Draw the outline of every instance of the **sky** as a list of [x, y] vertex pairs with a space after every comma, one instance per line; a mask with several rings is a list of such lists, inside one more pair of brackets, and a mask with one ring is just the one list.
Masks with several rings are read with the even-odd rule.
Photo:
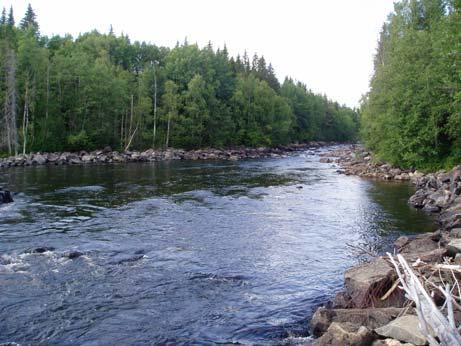
[[21, 20], [29, 1], [36, 12], [42, 35], [70, 33], [74, 36], [95, 29], [106, 34], [112, 24], [116, 34], [125, 33], [133, 40], [146, 41], [162, 46], [173, 47], [177, 41], [183, 42], [186, 37], [189, 43], [198, 43], [201, 47], [211, 41], [215, 48], [226, 45], [231, 55], [241, 54], [246, 50], [251, 56], [256, 53], [272, 63], [281, 82], [287, 76], [303, 82], [314, 92], [325, 94], [332, 99], [352, 107], [358, 106], [361, 96], [367, 92], [373, 69], [373, 59], [381, 26], [393, 8], [393, 0], [195, 0], [16, 0], [0, 2], [0, 6], [13, 6], [16, 21]]

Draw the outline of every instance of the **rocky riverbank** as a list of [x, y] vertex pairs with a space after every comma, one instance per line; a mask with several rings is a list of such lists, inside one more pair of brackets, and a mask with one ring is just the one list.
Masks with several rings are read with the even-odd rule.
[[374, 160], [372, 154], [359, 145], [351, 145], [353, 146], [344, 147], [324, 154], [320, 162], [331, 163], [336, 163], [342, 168], [337, 172], [348, 175], [354, 175], [362, 177], [386, 180], [408, 181], [422, 174], [414, 170], [408, 170], [390, 166], [392, 165]]
[[[419, 322], [412, 303], [407, 301], [402, 290], [398, 288], [397, 275], [388, 257], [377, 257], [367, 263], [348, 269], [345, 274], [344, 288], [328, 306], [319, 308], [315, 313], [310, 324], [312, 334], [317, 337], [313, 344], [317, 346], [328, 345], [372, 345], [376, 346], [387, 345], [426, 345], [427, 341], [418, 329]], [[410, 263], [418, 263], [414, 266], [427, 278], [434, 277], [433, 269], [436, 264], [446, 264], [461, 265], [461, 167], [457, 167], [448, 172], [444, 171], [428, 174], [393, 167], [384, 163], [376, 163], [369, 152], [358, 146], [353, 146], [325, 154], [321, 161], [335, 163], [341, 166], [337, 173], [388, 180], [409, 180], [416, 185], [416, 192], [408, 202], [413, 206], [438, 215], [439, 230], [433, 233], [425, 234], [410, 238], [405, 236], [398, 238], [394, 245], [394, 253], [400, 253]], [[456, 326], [461, 323], [461, 310], [455, 311]], [[434, 279], [437, 284], [443, 284], [442, 274], [439, 271]], [[433, 299], [440, 307], [444, 302], [436, 294]]]
[[169, 160], [237, 160], [252, 158], [277, 157], [300, 151], [311, 149], [315, 149], [328, 144], [323, 142], [311, 142], [307, 143], [287, 145], [285, 146], [250, 148], [242, 147], [230, 149], [208, 149], [192, 150], [188, 151], [179, 149], [155, 150], [151, 149], [144, 151], [129, 151], [123, 152], [113, 151], [110, 147], [100, 150], [90, 152], [82, 151], [73, 153], [69, 152], [55, 153], [36, 153], [16, 156], [0, 159], [0, 168], [4, 168], [22, 166], [47, 165], [65, 165], [88, 164], [116, 163], [137, 162], [151, 162]]

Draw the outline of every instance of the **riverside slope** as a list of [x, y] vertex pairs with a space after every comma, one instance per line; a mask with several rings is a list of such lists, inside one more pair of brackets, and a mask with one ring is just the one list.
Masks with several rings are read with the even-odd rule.
[[[329, 307], [320, 307], [313, 316], [311, 323], [311, 332], [319, 338], [314, 341], [314, 345], [396, 345], [426, 345], [427, 341], [418, 329], [418, 320], [413, 309], [400, 289], [394, 289], [397, 278], [394, 268], [386, 257], [377, 257], [367, 263], [348, 269], [345, 274], [344, 292], [339, 292]], [[455, 264], [461, 264], [461, 166], [456, 167], [449, 172], [443, 171], [427, 174], [412, 170], [405, 170], [380, 163], [374, 163], [371, 154], [358, 145], [338, 150], [326, 154], [322, 161], [338, 163], [342, 167], [337, 173], [387, 180], [411, 181], [418, 189], [408, 202], [413, 206], [438, 215], [439, 230], [411, 238], [403, 236], [396, 240], [394, 252], [402, 254], [408, 262], [422, 261], [429, 264], [441, 263], [447, 260]], [[455, 311], [456, 324], [461, 323], [461, 311]]]

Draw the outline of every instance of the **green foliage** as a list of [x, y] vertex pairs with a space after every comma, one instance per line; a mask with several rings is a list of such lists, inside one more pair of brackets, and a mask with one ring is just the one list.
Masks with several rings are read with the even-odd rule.
[[91, 145], [89, 138], [85, 130], [83, 130], [78, 133], [74, 135], [72, 134], [67, 137], [67, 142], [71, 150], [80, 150], [87, 149], [92, 146]]
[[395, 11], [383, 28], [375, 61], [375, 71], [371, 83], [370, 91], [362, 103], [362, 124], [361, 133], [365, 143], [383, 159], [405, 167], [413, 167], [430, 169], [443, 167], [458, 163], [461, 158], [459, 147], [461, 141], [460, 116], [461, 68], [461, 44], [459, 38], [461, 34], [461, 12], [456, 7], [456, 1], [426, 0], [412, 0], [396, 3]]
[[[254, 56], [251, 63], [247, 53], [236, 58], [230, 57], [226, 47], [215, 50], [210, 43], [203, 48], [186, 42], [170, 49], [143, 42], [131, 42], [127, 36], [115, 36], [112, 29], [107, 35], [92, 31], [73, 39], [70, 35], [48, 37], [40, 35], [36, 14], [30, 5], [19, 26], [15, 26], [12, 8], [8, 16], [5, 9], [0, 17], [0, 124], [4, 121], [3, 107], [6, 97], [5, 72], [8, 52], [14, 51], [17, 58], [15, 79], [17, 124], [21, 146], [26, 141], [26, 151], [54, 151], [92, 149], [108, 146], [121, 149], [143, 149], [151, 147], [161, 148], [168, 146], [188, 148], [209, 147], [276, 145], [295, 141], [320, 140], [351, 140], [355, 138], [357, 113], [346, 107], [342, 107], [320, 95], [314, 94], [301, 84], [288, 80], [281, 86], [271, 65], [262, 57]], [[0, 125], [0, 151], [6, 150], [5, 131]]]

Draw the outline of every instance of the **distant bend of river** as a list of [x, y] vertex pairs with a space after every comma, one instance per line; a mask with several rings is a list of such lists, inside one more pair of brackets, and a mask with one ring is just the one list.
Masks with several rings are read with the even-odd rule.
[[[315, 308], [330, 299], [343, 286], [343, 271], [361, 260], [353, 246], [384, 252], [398, 235], [433, 230], [432, 221], [406, 204], [412, 189], [411, 185], [379, 182], [339, 175], [332, 165], [319, 162], [319, 151], [305, 151], [289, 157], [225, 162], [179, 161], [137, 164], [14, 168], [0, 172], [0, 183], [17, 192], [15, 203], [0, 206], [0, 342], [16, 342], [22, 345], [167, 345], [262, 344], [266, 345], [295, 344], [307, 335], [307, 323]], [[32, 253], [40, 246], [54, 249], [41, 253]]]

